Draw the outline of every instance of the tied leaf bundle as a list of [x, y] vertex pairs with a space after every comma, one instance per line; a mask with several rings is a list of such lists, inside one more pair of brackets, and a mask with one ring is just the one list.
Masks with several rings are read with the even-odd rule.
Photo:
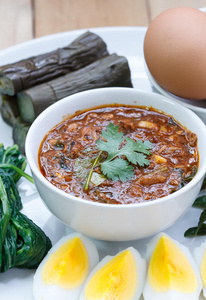
[[24, 172], [26, 165], [25, 157], [21, 157], [17, 145], [4, 149], [3, 144], [0, 144], [0, 272], [4, 272], [9, 269], [14, 267], [29, 268], [36, 268], [51, 247], [51, 242], [44, 232], [26, 216], [20, 212], [22, 205], [21, 199], [17, 188], [16, 183], [20, 178], [22, 176], [26, 177], [29, 181], [33, 182], [33, 178]]
[[[123, 133], [119, 131], [119, 125], [115, 126], [111, 122], [102, 133], [101, 137], [104, 139], [100, 140], [97, 140], [96, 144], [100, 152], [94, 162], [91, 170], [87, 178], [85, 186], [85, 190], [87, 190], [89, 186], [89, 183], [92, 177], [93, 170], [95, 166], [100, 165], [102, 173], [109, 179], [114, 181], [119, 180], [125, 182], [134, 176], [134, 169], [133, 165], [137, 165], [138, 164], [141, 168], [145, 165], [149, 165], [149, 160], [145, 157], [152, 153], [148, 150], [151, 149], [151, 143], [148, 141], [140, 141], [142, 140], [135, 141], [127, 137], [123, 138]], [[100, 157], [103, 151], [107, 153], [107, 159], [100, 163]], [[120, 147], [120, 144], [124, 142], [125, 140], [126, 142], [125, 146]]]

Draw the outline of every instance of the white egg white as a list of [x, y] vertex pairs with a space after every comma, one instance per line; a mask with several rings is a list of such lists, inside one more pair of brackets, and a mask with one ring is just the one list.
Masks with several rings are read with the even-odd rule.
[[[126, 250], [130, 250], [130, 251], [135, 259], [136, 265], [136, 269], [138, 280], [138, 285], [137, 283], [135, 294], [133, 298], [125, 299], [126, 300], [139, 300], [141, 296], [143, 289], [145, 281], [146, 271], [146, 260], [142, 258], [140, 254], [135, 248], [131, 247], [128, 248], [118, 253], [117, 254], [117, 255]], [[79, 300], [89, 300], [85, 295], [85, 290], [87, 285], [90, 280], [95, 274], [95, 273], [103, 267], [104, 267], [104, 265], [113, 259], [116, 255], [115, 256], [111, 256], [107, 255], [109, 256], [105, 256], [96, 266], [91, 272], [86, 281], [85, 282], [83, 289], [80, 296]], [[97, 300], [101, 300], [99, 299], [94, 299]]]
[[[199, 273], [200, 271], [201, 265], [203, 258], [204, 255], [206, 251], [206, 241], [202, 243], [201, 244], [201, 245], [195, 248], [194, 251], [194, 257], [199, 268]], [[203, 285], [203, 294], [206, 299], [206, 286]]]
[[57, 285], [46, 285], [42, 280], [41, 276], [42, 270], [50, 255], [54, 253], [67, 241], [76, 237], [79, 237], [84, 245], [88, 254], [89, 264], [88, 276], [90, 272], [95, 266], [99, 261], [99, 255], [95, 244], [88, 238], [79, 233], [73, 233], [68, 235], [61, 238], [50, 250], [38, 267], [34, 276], [33, 283], [33, 295], [35, 300], [55, 300], [59, 299], [64, 300], [74, 300], [78, 299], [82, 289], [84, 282], [76, 288], [72, 289], [65, 289]]
[[199, 296], [201, 292], [202, 288], [201, 278], [200, 277], [198, 268], [193, 256], [192, 255], [189, 249], [185, 246], [181, 244], [164, 233], [160, 233], [155, 236], [147, 245], [146, 258], [149, 267], [149, 262], [157, 243], [162, 236], [162, 235], [166, 236], [173, 241], [176, 245], [185, 255], [189, 261], [196, 275], [198, 286], [195, 292], [191, 293], [184, 293], [173, 290], [172, 289], [166, 292], [159, 292], [153, 289], [148, 279], [148, 272], [147, 274], [144, 288], [143, 292], [144, 300], [195, 300], [199, 300]]

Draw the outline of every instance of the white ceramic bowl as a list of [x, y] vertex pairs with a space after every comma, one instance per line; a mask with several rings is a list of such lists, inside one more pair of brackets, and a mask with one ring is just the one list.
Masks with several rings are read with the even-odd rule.
[[[33, 123], [28, 133], [26, 141], [26, 154], [38, 192], [50, 211], [60, 220], [73, 229], [91, 237], [103, 240], [112, 241], [126, 241], [148, 237], [169, 227], [184, 214], [189, 209], [200, 190], [203, 179], [206, 172], [206, 157], [205, 153], [206, 145], [206, 127], [199, 117], [190, 110], [179, 104], [158, 94], [141, 91], [130, 88], [104, 88], [78, 93], [63, 99], [54, 104], [44, 111]], [[41, 173], [39, 169], [37, 159], [39, 146], [44, 136], [53, 126], [62, 121], [62, 117], [66, 114], [93, 107], [99, 105], [110, 104], [115, 103], [145, 106], [151, 106], [173, 116], [177, 120], [188, 129], [197, 134], [200, 159], [199, 169], [195, 177], [184, 187], [178, 191], [166, 197], [145, 203], [119, 205], [103, 204], [85, 200], [69, 195], [48, 182]]]

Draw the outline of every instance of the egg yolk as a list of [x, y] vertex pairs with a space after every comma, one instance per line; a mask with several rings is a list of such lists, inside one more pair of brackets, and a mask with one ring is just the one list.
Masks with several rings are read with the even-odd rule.
[[149, 264], [148, 273], [149, 282], [153, 289], [158, 292], [166, 292], [170, 290], [174, 290], [180, 292], [187, 293], [191, 293], [195, 291], [198, 285], [196, 275], [189, 261], [185, 255], [172, 240], [165, 236], [162, 236], [158, 242], [153, 253]]
[[137, 285], [137, 277], [136, 264], [135, 259], [130, 250], [125, 250], [116, 256], [95, 273], [88, 283], [85, 289], [85, 298], [90, 300], [101, 299], [108, 300], [112, 300], [119, 299], [117, 300], [133, 299]]
[[80, 238], [76, 237], [69, 240], [65, 243], [54, 253], [50, 255], [42, 270], [42, 279], [45, 284], [50, 285], [54, 285], [54, 284], [67, 289], [75, 288], [82, 284], [86, 278], [87, 274], [88, 274], [89, 264], [88, 254], [84, 245]]
[[206, 251], [205, 251], [201, 264], [200, 270], [201, 274], [202, 282], [203, 282], [203, 286], [206, 287]]

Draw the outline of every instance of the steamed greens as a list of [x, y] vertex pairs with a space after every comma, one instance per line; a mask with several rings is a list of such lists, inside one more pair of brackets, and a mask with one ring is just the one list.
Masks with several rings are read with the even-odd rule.
[[25, 215], [20, 212], [22, 205], [21, 199], [16, 184], [22, 175], [23, 176], [33, 183], [33, 178], [24, 172], [26, 165], [25, 157], [22, 158], [17, 145], [12, 146], [5, 149], [2, 143], [0, 145], [0, 272], [4, 272], [9, 269], [14, 267], [29, 268], [36, 268], [51, 247], [51, 241], [39, 227]]

